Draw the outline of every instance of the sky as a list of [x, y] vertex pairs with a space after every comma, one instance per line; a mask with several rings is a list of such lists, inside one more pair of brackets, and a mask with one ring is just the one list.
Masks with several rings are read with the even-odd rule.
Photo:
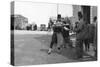
[[46, 27], [49, 21], [49, 18], [52, 17], [57, 17], [57, 12], [59, 15], [60, 13], [62, 17], [68, 16], [69, 17], [73, 16], [73, 10], [72, 5], [59, 4], [58, 7], [58, 11], [57, 8], [57, 4], [47, 3], [39, 3], [29, 2], [25, 2], [15, 1], [15, 8], [14, 6], [15, 10], [14, 8], [15, 13], [14, 11], [15, 14], [19, 14], [28, 18], [28, 22], [31, 23], [36, 23], [39, 27], [41, 23], [42, 24], [46, 24]]

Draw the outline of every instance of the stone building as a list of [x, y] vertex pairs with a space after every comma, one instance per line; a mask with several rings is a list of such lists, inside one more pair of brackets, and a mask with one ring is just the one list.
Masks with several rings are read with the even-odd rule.
[[98, 18], [97, 12], [98, 14], [97, 7], [98, 6], [91, 6], [91, 13], [90, 17], [91, 19], [91, 23], [93, 23], [93, 19], [96, 15]]
[[11, 15], [11, 26], [15, 28], [13, 29], [19, 29], [17, 30], [21, 29], [20, 30], [26, 29], [26, 27], [28, 23], [28, 18], [25, 17], [21, 15]]
[[78, 20], [78, 12], [81, 11], [83, 15], [84, 20], [88, 23], [92, 23], [93, 21], [93, 19], [96, 15], [97, 17], [97, 6], [93, 6], [83, 5], [73, 5], [73, 15], [74, 16], [70, 17], [70, 19], [74, 27], [76, 21], [77, 23]]

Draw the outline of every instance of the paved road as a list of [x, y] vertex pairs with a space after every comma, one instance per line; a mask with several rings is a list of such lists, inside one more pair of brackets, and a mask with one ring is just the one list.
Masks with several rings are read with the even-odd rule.
[[74, 62], [79, 61], [81, 60], [76, 60], [72, 58], [75, 57], [75, 49], [67, 48], [69, 49], [62, 49], [61, 52], [59, 52], [55, 50], [52, 54], [48, 55], [47, 53], [49, 46], [49, 45], [51, 38], [51, 34], [49, 34], [45, 32], [45, 35], [42, 31], [41, 35], [39, 31], [38, 33], [36, 32], [30, 32], [32, 31], [27, 32], [23, 31], [25, 32], [19, 31], [21, 32], [16, 31], [14, 36], [15, 36], [14, 42], [15, 48], [15, 65], [21, 66], [23, 65], [27, 65], [42, 64], [46, 64], [59, 63]]

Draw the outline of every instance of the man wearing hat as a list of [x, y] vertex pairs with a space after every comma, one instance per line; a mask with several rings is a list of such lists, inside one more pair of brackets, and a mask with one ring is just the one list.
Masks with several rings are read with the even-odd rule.
[[[53, 27], [53, 34], [51, 39], [50, 47], [48, 52], [49, 55], [51, 53], [54, 44], [57, 44], [60, 48], [59, 43], [61, 44], [61, 42], [60, 41], [62, 41], [63, 38], [62, 38], [61, 31], [62, 31], [62, 21], [61, 21], [61, 15], [59, 13], [57, 17], [57, 20], [56, 23], [54, 23], [52, 27]], [[58, 43], [59, 42], [59, 43]]]

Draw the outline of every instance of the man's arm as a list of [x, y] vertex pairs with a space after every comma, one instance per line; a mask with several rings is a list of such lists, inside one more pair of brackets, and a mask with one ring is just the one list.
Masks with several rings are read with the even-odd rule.
[[69, 30], [71, 30], [66, 27], [63, 28], [68, 31]]
[[77, 32], [78, 32], [82, 30], [84, 25], [84, 23], [82, 22], [80, 22], [77, 27], [78, 28], [73, 29]]

